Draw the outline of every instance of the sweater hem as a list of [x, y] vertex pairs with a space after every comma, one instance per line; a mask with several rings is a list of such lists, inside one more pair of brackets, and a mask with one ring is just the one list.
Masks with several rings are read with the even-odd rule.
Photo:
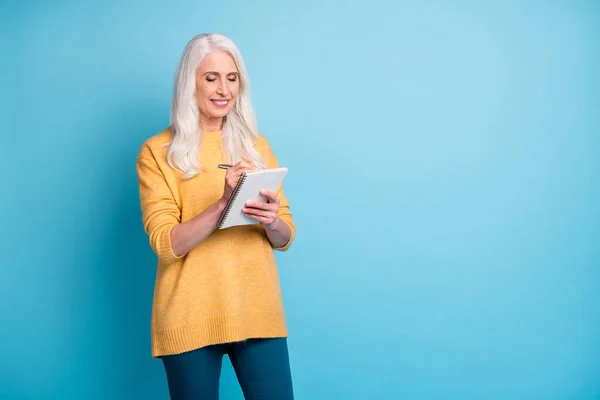
[[191, 324], [163, 330], [152, 329], [152, 357], [157, 359], [162, 356], [178, 354], [194, 350], [211, 345], [229, 343], [258, 338], [274, 338], [287, 337], [288, 333], [283, 313], [266, 313], [268, 314], [245, 315], [226, 315], [207, 318], [198, 324]]

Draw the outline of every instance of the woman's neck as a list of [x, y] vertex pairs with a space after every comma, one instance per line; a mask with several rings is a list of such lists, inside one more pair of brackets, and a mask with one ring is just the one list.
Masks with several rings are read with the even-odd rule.
[[201, 115], [200, 114], [200, 119], [199, 124], [202, 131], [207, 132], [213, 132], [220, 131], [222, 128], [223, 122], [223, 118], [220, 117], [206, 118]]

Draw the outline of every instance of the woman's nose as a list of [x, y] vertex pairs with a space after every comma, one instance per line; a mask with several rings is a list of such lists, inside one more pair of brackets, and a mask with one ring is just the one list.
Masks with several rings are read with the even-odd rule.
[[226, 95], [230, 92], [229, 91], [227, 84], [225, 80], [221, 80], [218, 86], [217, 92], [222, 95]]

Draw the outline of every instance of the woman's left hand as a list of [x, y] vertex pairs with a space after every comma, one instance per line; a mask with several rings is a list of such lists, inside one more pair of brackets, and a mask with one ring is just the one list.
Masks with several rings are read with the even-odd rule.
[[256, 220], [265, 226], [271, 226], [276, 220], [280, 205], [279, 200], [274, 193], [263, 189], [260, 194], [266, 197], [266, 201], [248, 201], [243, 209], [243, 212], [245, 216]]

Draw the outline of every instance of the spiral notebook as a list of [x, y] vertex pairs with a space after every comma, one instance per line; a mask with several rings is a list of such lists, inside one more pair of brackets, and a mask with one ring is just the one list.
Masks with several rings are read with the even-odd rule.
[[268, 169], [247, 171], [242, 174], [230, 198], [217, 223], [218, 229], [223, 229], [234, 226], [245, 225], [258, 224], [259, 222], [244, 215], [242, 209], [247, 201], [265, 200], [264, 196], [260, 195], [260, 191], [264, 189], [275, 193], [281, 184], [288, 171], [288, 168], [272, 168]]

